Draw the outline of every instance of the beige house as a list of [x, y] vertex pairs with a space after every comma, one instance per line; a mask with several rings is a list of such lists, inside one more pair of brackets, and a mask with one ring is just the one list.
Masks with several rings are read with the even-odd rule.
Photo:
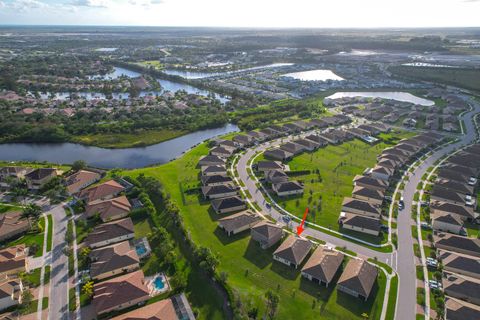
[[34, 170], [25, 175], [25, 179], [27, 184], [28, 189], [35, 190], [41, 189], [44, 185], [57, 176], [60, 173], [54, 168], [38, 168]]
[[145, 302], [150, 298], [149, 291], [145, 282], [143, 271], [140, 270], [130, 273], [101, 282], [94, 285], [94, 295], [92, 301], [93, 307], [96, 314], [98, 316], [109, 312], [122, 310]]
[[366, 201], [359, 200], [353, 198], [345, 197], [342, 203], [342, 211], [366, 216], [379, 219], [381, 215], [381, 211], [379, 206]]
[[446, 273], [442, 279], [443, 289], [446, 295], [468, 302], [473, 304], [480, 305], [480, 281], [470, 278]]
[[98, 214], [103, 222], [105, 222], [120, 219], [126, 217], [131, 212], [132, 207], [128, 199], [124, 195], [116, 198], [105, 200], [96, 200], [88, 203], [85, 212], [87, 217], [92, 217]]
[[471, 238], [459, 236], [453, 234], [441, 233], [436, 234], [438, 235], [434, 235], [434, 241], [436, 249], [440, 249], [473, 256], [480, 257], [480, 239], [476, 238]]
[[20, 279], [10, 279], [6, 279], [0, 280], [0, 311], [4, 310], [10, 307], [20, 304], [21, 302], [23, 287], [22, 283]]
[[259, 242], [262, 249], [266, 249], [270, 247], [282, 239], [284, 233], [282, 227], [268, 221], [262, 221], [252, 226], [251, 231], [251, 238], [256, 241]]
[[247, 208], [246, 204], [244, 200], [237, 196], [232, 197], [216, 199], [215, 199], [211, 201], [212, 207], [215, 211], [216, 213], [220, 214], [239, 211]]
[[382, 224], [379, 219], [363, 215], [359, 215], [346, 212], [342, 212], [340, 216], [339, 222], [343, 229], [348, 229], [354, 231], [376, 236], [380, 234]]
[[17, 274], [26, 270], [27, 266], [27, 252], [24, 244], [20, 244], [12, 247], [5, 248], [0, 250], [0, 278], [11, 275]]
[[290, 235], [277, 249], [273, 254], [273, 259], [284, 264], [288, 266], [292, 266], [297, 269], [299, 266], [309, 253], [312, 246], [311, 242], [308, 240], [294, 235]]
[[372, 203], [376, 205], [382, 205], [384, 198], [384, 192], [377, 189], [369, 188], [367, 187], [355, 186], [352, 192], [352, 198]]
[[261, 217], [255, 213], [249, 210], [248, 210], [233, 214], [226, 217], [219, 219], [219, 227], [225, 230], [229, 236], [234, 235], [241, 232], [249, 229], [261, 220]]
[[448, 232], [456, 234], [465, 234], [466, 232], [464, 228], [464, 224], [462, 220], [458, 216], [453, 214], [439, 212], [431, 214], [432, 226], [433, 230], [440, 231]]
[[337, 284], [337, 290], [344, 292], [350, 295], [364, 299], [366, 301], [370, 295], [377, 278], [378, 272], [377, 268], [362, 259], [354, 258], [350, 259]]
[[0, 242], [11, 238], [19, 236], [25, 233], [29, 230], [29, 225], [28, 220], [21, 217], [22, 214], [19, 210], [14, 212], [10, 212], [0, 215]]
[[304, 190], [303, 186], [300, 182], [296, 181], [288, 181], [286, 182], [282, 182], [274, 184], [272, 186], [273, 191], [280, 197], [284, 197], [294, 195], [303, 194]]
[[302, 276], [310, 280], [311, 281], [319, 284], [328, 287], [332, 281], [335, 275], [341, 266], [344, 258], [344, 254], [342, 253], [323, 246], [319, 246], [314, 252], [303, 268], [302, 271]]
[[79, 170], [66, 178], [66, 186], [67, 192], [71, 195], [79, 192], [79, 191], [100, 180], [101, 176], [100, 174], [95, 172], [83, 170]]
[[92, 248], [97, 248], [105, 246], [111, 244], [120, 242], [134, 238], [134, 226], [131, 218], [125, 218], [125, 219], [104, 223], [96, 226], [93, 230], [87, 237], [85, 241], [88, 246]]
[[101, 280], [116, 275], [133, 271], [139, 268], [139, 258], [135, 249], [131, 247], [129, 241], [125, 241], [97, 249], [91, 251], [90, 258], [92, 262], [90, 266], [90, 274], [93, 280]]
[[480, 263], [477, 258], [472, 256], [455, 253], [440, 250], [437, 256], [438, 260], [442, 261], [443, 269], [445, 271], [478, 279], [480, 280]]
[[81, 191], [77, 194], [79, 199], [84, 199], [88, 203], [97, 200], [105, 200], [113, 198], [125, 190], [123, 186], [114, 180], [110, 180], [100, 184]]

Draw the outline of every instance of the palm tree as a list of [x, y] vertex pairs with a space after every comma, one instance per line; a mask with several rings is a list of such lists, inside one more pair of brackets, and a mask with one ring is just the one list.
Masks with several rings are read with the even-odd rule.
[[42, 212], [42, 210], [38, 205], [34, 204], [29, 204], [23, 208], [22, 214], [22, 218], [26, 218], [28, 221], [31, 229], [31, 220], [29, 219], [33, 218], [34, 221], [38, 220], [39, 217]]

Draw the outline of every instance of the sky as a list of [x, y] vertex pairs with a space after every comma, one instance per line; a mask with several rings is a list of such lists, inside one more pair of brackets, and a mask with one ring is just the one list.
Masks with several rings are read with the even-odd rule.
[[0, 25], [11, 24], [44, 25], [108, 25], [175, 26], [238, 27], [309, 28], [349, 28], [420, 27], [480, 27], [480, 0], [0, 0]]

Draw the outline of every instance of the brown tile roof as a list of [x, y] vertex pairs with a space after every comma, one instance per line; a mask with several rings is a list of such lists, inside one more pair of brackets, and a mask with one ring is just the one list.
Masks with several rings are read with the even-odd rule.
[[106, 223], [101, 224], [95, 227], [91, 233], [87, 236], [86, 241], [87, 245], [91, 245], [108, 240], [134, 233], [134, 226], [132, 221], [129, 217], [124, 219], [118, 220]]
[[175, 310], [175, 307], [171, 299], [166, 299], [150, 304], [129, 312], [113, 318], [110, 320], [177, 320], [179, 319]]
[[290, 235], [277, 249], [273, 254], [279, 257], [298, 265], [302, 262], [309, 252], [312, 246], [311, 242], [309, 240], [292, 235]]
[[124, 241], [119, 243], [96, 249], [91, 251], [90, 256], [92, 262], [90, 268], [90, 274], [94, 278], [105, 273], [124, 268], [139, 264], [139, 258], [135, 249], [131, 247], [129, 241]]
[[86, 214], [90, 217], [98, 213], [103, 221], [107, 221], [116, 216], [128, 214], [131, 210], [132, 207], [128, 199], [124, 195], [119, 197], [107, 200], [96, 200], [88, 203], [86, 207]]
[[338, 284], [350, 289], [360, 294], [364, 297], [368, 297], [369, 296], [377, 277], [378, 272], [376, 267], [375, 267], [364, 260], [354, 258], [349, 261], [338, 282]]
[[107, 197], [115, 195], [125, 190], [125, 188], [114, 180], [110, 180], [103, 183], [89, 188], [81, 191], [79, 194], [80, 199], [86, 198], [88, 202], [94, 201], [99, 199], [103, 199]]
[[13, 211], [15, 212], [10, 212], [0, 215], [0, 239], [2, 235], [20, 233], [29, 228], [29, 224], [27, 219], [22, 219], [22, 213], [19, 211]]
[[25, 245], [21, 244], [16, 246], [6, 248], [0, 250], [0, 273], [6, 273], [19, 268], [25, 267], [26, 258]]
[[124, 305], [133, 300], [147, 300], [149, 297], [149, 291], [145, 283], [143, 271], [140, 270], [130, 273], [101, 282], [94, 285], [94, 296], [92, 301], [95, 312], [99, 314], [107, 312], [111, 309], [120, 305]]
[[273, 238], [279, 234], [280, 234], [284, 231], [283, 230], [280, 226], [268, 221], [264, 220], [258, 223], [252, 227], [252, 230], [262, 235], [266, 238], [269, 239]]
[[447, 297], [445, 305], [446, 307], [446, 315], [445, 320], [461, 320], [476, 319], [480, 319], [480, 307], [473, 304], [458, 300], [453, 298]]
[[67, 191], [71, 194], [75, 193], [80, 191], [80, 189], [85, 187], [86, 185], [91, 184], [100, 179], [101, 175], [99, 173], [83, 170], [81, 170], [71, 175], [66, 178], [66, 185]]
[[308, 274], [315, 278], [327, 283], [330, 283], [341, 265], [343, 261], [344, 255], [343, 253], [327, 248], [323, 246], [319, 246], [314, 252], [301, 271]]
[[441, 212], [436, 212], [431, 214], [431, 217], [432, 221], [437, 221], [450, 224], [453, 225], [459, 226], [463, 226], [463, 221], [457, 215], [449, 213]]
[[443, 233], [439, 233], [436, 235], [434, 235], [434, 241], [436, 246], [440, 248], [446, 247], [451, 249], [453, 252], [456, 249], [460, 249], [463, 251], [468, 251], [472, 255], [480, 257], [480, 239], [476, 238], [471, 238], [459, 236], [451, 234]]
[[18, 279], [11, 279], [5, 278], [7, 279], [2, 279], [0, 282], [0, 300], [5, 298], [8, 297], [12, 297], [12, 295], [14, 299], [18, 301], [21, 293], [20, 290], [21, 281]]
[[355, 186], [352, 192], [353, 195], [357, 195], [374, 199], [382, 201], [384, 198], [384, 193], [378, 190], [360, 186]]
[[232, 232], [240, 228], [254, 223], [261, 220], [260, 216], [249, 210], [246, 210], [220, 219], [219, 220], [219, 225], [228, 232]]

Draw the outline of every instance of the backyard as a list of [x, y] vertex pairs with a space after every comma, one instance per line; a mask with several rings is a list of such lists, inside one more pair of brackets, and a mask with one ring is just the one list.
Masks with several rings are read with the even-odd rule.
[[[192, 240], [199, 245], [210, 248], [221, 259], [217, 270], [228, 274], [228, 284], [237, 290], [241, 296], [243, 303], [258, 309], [258, 318], [262, 317], [265, 312], [264, 296], [268, 289], [279, 294], [280, 300], [277, 319], [363, 319], [362, 314], [367, 313], [370, 319], [379, 319], [381, 311], [385, 287], [385, 276], [381, 273], [374, 294], [366, 303], [337, 291], [333, 285], [327, 289], [300, 278], [300, 269], [295, 270], [273, 261], [272, 254], [275, 248], [263, 250], [254, 242], [250, 241], [249, 233], [245, 232], [229, 238], [217, 226], [216, 220], [220, 217], [211, 210], [208, 202], [203, 201], [197, 189], [199, 185], [199, 169], [195, 168], [199, 157], [207, 153], [208, 149], [206, 144], [201, 144], [177, 160], [161, 166], [121, 172], [136, 177], [141, 173], [158, 178], [171, 198], [179, 207]], [[205, 283], [193, 277], [191, 273], [187, 293], [190, 289], [189, 298], [195, 308], [200, 310], [200, 319], [222, 319], [221, 306], [214, 294], [210, 295], [202, 294], [204, 288], [198, 287]], [[145, 228], [138, 220], [136, 224], [138, 233]]]

